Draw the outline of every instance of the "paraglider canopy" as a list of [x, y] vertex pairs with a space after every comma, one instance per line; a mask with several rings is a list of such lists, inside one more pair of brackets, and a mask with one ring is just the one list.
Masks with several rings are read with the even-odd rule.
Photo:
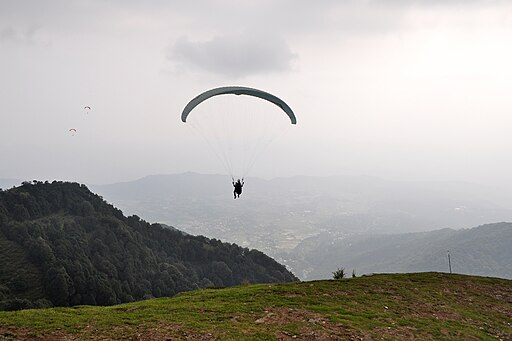
[[[192, 128], [207, 142], [232, 178], [244, 178], [255, 164], [257, 159], [271, 142], [286, 129], [296, 124], [297, 120], [295, 115], [289, 105], [276, 96], [267, 92], [253, 88], [237, 86], [227, 86], [208, 90], [198, 95], [188, 102], [181, 114], [181, 121], [185, 123]], [[238, 95], [236, 96], [219, 96], [221, 95]]]
[[282, 100], [276, 96], [264, 91], [248, 87], [232, 86], [222, 87], [209, 90], [197, 96], [188, 103], [184, 109], [181, 116], [182, 122], [186, 122], [188, 116], [192, 110], [202, 102], [214, 96], [222, 95], [226, 94], [245, 95], [261, 98], [275, 104], [283, 110], [289, 117], [292, 124], [296, 124], [297, 122], [295, 115], [291, 108]]

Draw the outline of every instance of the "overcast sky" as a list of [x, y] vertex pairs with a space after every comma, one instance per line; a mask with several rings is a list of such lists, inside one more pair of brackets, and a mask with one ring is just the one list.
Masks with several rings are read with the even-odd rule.
[[[70, 180], [94, 184], [132, 180], [146, 175], [182, 172], [224, 173], [221, 163], [179, 117], [188, 100], [210, 88], [227, 85], [244, 85], [269, 91], [289, 103], [299, 121], [256, 162], [251, 175], [270, 177], [300, 175], [366, 174], [396, 179], [437, 180], [459, 180], [491, 184], [508, 183], [512, 172], [512, 4], [508, 1], [410, 1], [392, 0], [302, 1], [298, 0], [222, 1], [136, 1], [0, 0], [0, 178]], [[75, 137], [68, 129], [77, 128]], [[89, 114], [83, 106], [91, 106]]]

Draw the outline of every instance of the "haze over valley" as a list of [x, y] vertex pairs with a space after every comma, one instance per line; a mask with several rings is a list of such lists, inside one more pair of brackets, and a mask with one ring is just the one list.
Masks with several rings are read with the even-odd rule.
[[[334, 244], [364, 236], [373, 236], [378, 239], [381, 235], [414, 233], [442, 229], [458, 229], [469, 228], [492, 222], [511, 221], [512, 213], [509, 195], [496, 188], [461, 182], [428, 182], [392, 181], [374, 177], [362, 176], [304, 177], [280, 178], [269, 180], [247, 178], [242, 200], [233, 200], [228, 177], [220, 175], [206, 175], [194, 173], [148, 176], [137, 181], [90, 187], [96, 192], [128, 214], [135, 214], [148, 221], [164, 223], [194, 235], [202, 235], [261, 250], [288, 266], [301, 279], [328, 278], [337, 266], [363, 267], [358, 271], [372, 272], [387, 271], [405, 271], [401, 265], [381, 267], [345, 259], [347, 255], [340, 257], [324, 252], [326, 242]], [[375, 246], [370, 243], [364, 245], [364, 251], [371, 252]], [[432, 266], [438, 270], [447, 270], [445, 263]], [[425, 271], [429, 268], [412, 266], [411, 271]], [[328, 266], [317, 269], [323, 258]], [[432, 252], [439, 252], [438, 247], [432, 243]], [[393, 240], [391, 236], [381, 236], [386, 240]], [[451, 248], [448, 242], [442, 248]], [[502, 277], [506, 274], [495, 269]], [[445, 250], [442, 256], [445, 260]]]

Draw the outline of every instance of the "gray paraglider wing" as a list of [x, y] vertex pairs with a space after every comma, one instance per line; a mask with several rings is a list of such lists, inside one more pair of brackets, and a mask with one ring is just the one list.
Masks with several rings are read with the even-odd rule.
[[281, 99], [271, 94], [261, 90], [247, 87], [230, 86], [228, 87], [221, 87], [209, 90], [199, 95], [190, 101], [185, 107], [182, 113], [181, 118], [182, 122], [186, 122], [187, 117], [194, 108], [204, 101], [214, 96], [227, 94], [246, 95], [260, 98], [275, 104], [283, 110], [287, 114], [290, 119], [292, 124], [296, 124], [296, 118], [294, 113], [290, 107]]

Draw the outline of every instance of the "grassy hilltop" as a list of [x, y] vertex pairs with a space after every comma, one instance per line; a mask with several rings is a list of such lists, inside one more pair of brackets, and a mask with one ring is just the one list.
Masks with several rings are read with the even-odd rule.
[[10, 312], [0, 312], [0, 339], [125, 339], [148, 340], [189, 339], [257, 339], [261, 340], [274, 339], [421, 339], [512, 340], [512, 280], [437, 273], [417, 273], [412, 274], [382, 274], [348, 279], [278, 284], [260, 284], [218, 289], [204, 289], [180, 294], [171, 298], [162, 298], [108, 307], [82, 306]]

